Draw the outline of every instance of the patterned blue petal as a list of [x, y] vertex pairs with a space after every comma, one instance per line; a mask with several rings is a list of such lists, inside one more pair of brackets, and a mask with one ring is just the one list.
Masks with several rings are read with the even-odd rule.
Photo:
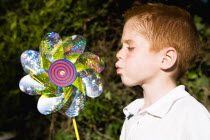
[[50, 114], [54, 112], [56, 112], [61, 109], [64, 105], [65, 104], [64, 99], [64, 94], [60, 95], [62, 96], [54, 97], [49, 97], [45, 95], [42, 95], [39, 99], [37, 106], [39, 112], [44, 115]]
[[39, 50], [40, 48], [40, 54], [45, 57], [52, 62], [54, 61], [53, 56], [53, 55], [61, 44], [62, 44], [62, 41], [60, 37], [57, 33], [53, 32], [50, 32], [46, 34], [41, 42], [40, 46]]
[[41, 91], [45, 89], [45, 87], [43, 86], [35, 80], [33, 78], [32, 79], [30, 75], [27, 75], [25, 76], [21, 79], [19, 83], [19, 87], [21, 90], [21, 91], [30, 95], [38, 95], [40, 94], [36, 92], [38, 91]]
[[97, 71], [99, 73], [104, 70], [105, 65], [103, 60], [99, 58], [100, 57], [90, 52], [86, 52], [82, 54], [81, 54], [76, 61], [77, 63], [81, 63], [88, 66], [93, 69]]
[[80, 112], [83, 108], [86, 101], [86, 95], [80, 92], [77, 92], [70, 106], [66, 111], [65, 114], [69, 117], [74, 117], [78, 116]]
[[103, 90], [103, 86], [101, 78], [99, 74], [94, 70], [93, 70], [87, 69], [89, 70], [84, 70], [80, 72], [79, 71], [79, 76], [81, 77], [86, 89], [86, 92], [87, 96], [94, 98], [99, 96], [101, 95]]
[[21, 56], [21, 63], [23, 68], [26, 73], [31, 74], [36, 74], [34, 75], [45, 73], [47, 72], [45, 70], [41, 68], [40, 56], [39, 53], [33, 50], [27, 50], [23, 52]]
[[86, 41], [84, 37], [80, 35], [74, 35], [70, 37], [68, 37], [63, 41], [62, 46], [64, 50], [64, 53], [65, 59], [68, 55], [78, 53], [83, 53], [85, 49], [86, 43]]

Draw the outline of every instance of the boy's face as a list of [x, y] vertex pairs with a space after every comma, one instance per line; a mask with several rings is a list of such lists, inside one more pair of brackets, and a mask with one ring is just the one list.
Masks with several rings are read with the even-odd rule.
[[116, 64], [117, 70], [117, 75], [118, 73], [121, 77], [123, 83], [128, 86], [133, 86], [147, 84], [153, 80], [158, 74], [159, 70], [158, 61], [158, 53], [155, 53], [150, 51], [151, 43], [144, 36], [144, 35], [139, 32], [136, 27], [137, 27], [135, 19], [131, 19], [126, 22], [126, 23], [124, 27], [121, 41], [123, 46], [122, 47], [117, 54], [117, 56], [118, 60]]

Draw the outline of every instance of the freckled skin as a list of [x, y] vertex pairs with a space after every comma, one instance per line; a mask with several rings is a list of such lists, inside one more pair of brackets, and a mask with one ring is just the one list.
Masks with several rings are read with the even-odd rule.
[[124, 27], [122, 37], [122, 47], [117, 54], [118, 61], [117, 61], [116, 65], [120, 67], [122, 69], [119, 69], [117, 73], [120, 75], [123, 83], [128, 86], [134, 86], [139, 85], [141, 86], [148, 83], [155, 78], [158, 73], [160, 69], [157, 62], [158, 58], [158, 53], [155, 53], [150, 51], [151, 43], [146, 39], [144, 35], [139, 32], [134, 28], [135, 24], [135, 20], [131, 19], [129, 20], [128, 20]]

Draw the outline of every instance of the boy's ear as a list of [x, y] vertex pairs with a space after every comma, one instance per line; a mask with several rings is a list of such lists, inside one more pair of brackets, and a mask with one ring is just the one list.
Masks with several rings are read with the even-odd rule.
[[168, 47], [170, 48], [165, 48], [160, 51], [161, 58], [160, 67], [162, 70], [170, 70], [174, 68], [175, 68], [176, 63], [177, 59], [177, 51], [172, 47]]

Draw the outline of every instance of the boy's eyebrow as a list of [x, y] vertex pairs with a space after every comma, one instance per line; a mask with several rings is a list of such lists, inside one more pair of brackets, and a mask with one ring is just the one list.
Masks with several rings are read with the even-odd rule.
[[124, 42], [121, 38], [121, 44], [123, 43], [130, 44], [134, 42], [131, 40], [124, 40]]

